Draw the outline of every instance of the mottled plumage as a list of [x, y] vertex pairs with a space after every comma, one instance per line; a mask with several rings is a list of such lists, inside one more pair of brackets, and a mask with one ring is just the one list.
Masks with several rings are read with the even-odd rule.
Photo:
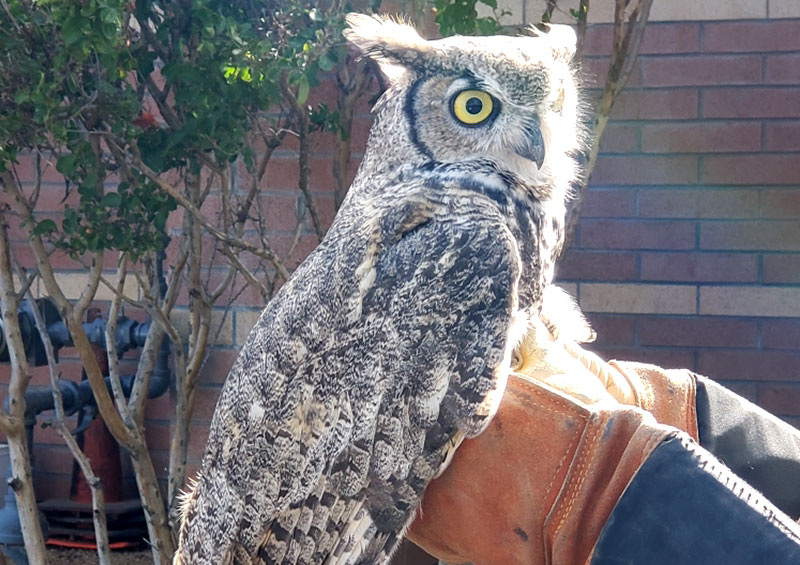
[[481, 433], [497, 408], [510, 369], [511, 353], [532, 316], [539, 316], [543, 291], [552, 279], [554, 261], [563, 238], [564, 203], [576, 173], [578, 102], [573, 69], [574, 34], [567, 28], [555, 27], [534, 37], [452, 38], [426, 42], [409, 26], [378, 18], [351, 14], [346, 38], [365, 56], [376, 59], [391, 85], [376, 106], [376, 119], [359, 172], [327, 236], [266, 307], [228, 376], [215, 412], [200, 475], [187, 496], [177, 562], [191, 565], [224, 563], [331, 564], [385, 563], [414, 515], [425, 487], [441, 470], [461, 439]]

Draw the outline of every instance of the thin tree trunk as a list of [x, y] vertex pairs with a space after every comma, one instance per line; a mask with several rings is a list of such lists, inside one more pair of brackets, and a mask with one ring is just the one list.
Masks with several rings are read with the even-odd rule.
[[[44, 320], [38, 308], [34, 306], [32, 310], [39, 335], [45, 348], [54, 402], [54, 409], [56, 421], [55, 427], [66, 444], [84, 476], [92, 494], [92, 514], [97, 552], [99, 565], [110, 565], [111, 563], [105, 507], [104, 494], [101, 481], [93, 471], [89, 459], [83, 452], [65, 423], [62, 397], [54, 347], [45, 326]], [[33, 304], [34, 300], [33, 295], [29, 290], [28, 298]]]
[[[11, 376], [9, 384], [9, 414], [2, 413], [0, 419], [0, 427], [7, 437], [9, 448], [12, 476], [8, 484], [15, 494], [24, 542], [30, 563], [47, 564], [44, 542], [34, 492], [29, 450], [24, 423], [25, 402], [24, 395], [30, 377], [18, 319], [19, 296], [15, 291], [11, 265], [11, 256], [7, 230], [8, 224], [5, 214], [0, 211], [0, 313], [2, 314], [3, 330], [9, 353], [11, 368]], [[10, 175], [4, 175], [3, 182], [7, 189]]]
[[174, 540], [169, 527], [167, 514], [152, 461], [142, 443], [137, 441], [130, 449], [131, 459], [134, 470], [141, 502], [143, 507], [154, 561], [154, 565], [168, 565], [171, 561], [176, 549]]
[[21, 528], [28, 559], [31, 564], [46, 564], [47, 560], [44, 541], [35, 497], [29, 451], [24, 426], [20, 419], [18, 426], [11, 430], [4, 430], [7, 435], [12, 471], [12, 477], [9, 481], [9, 486], [15, 493]]

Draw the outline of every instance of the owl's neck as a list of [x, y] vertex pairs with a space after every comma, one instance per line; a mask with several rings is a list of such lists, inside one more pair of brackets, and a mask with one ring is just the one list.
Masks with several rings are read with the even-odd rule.
[[378, 189], [384, 182], [393, 179], [399, 167], [421, 165], [431, 160], [423, 153], [413, 141], [410, 125], [405, 115], [402, 96], [385, 96], [376, 106], [377, 114], [368, 139], [366, 149], [357, 173], [350, 189], [350, 194]]

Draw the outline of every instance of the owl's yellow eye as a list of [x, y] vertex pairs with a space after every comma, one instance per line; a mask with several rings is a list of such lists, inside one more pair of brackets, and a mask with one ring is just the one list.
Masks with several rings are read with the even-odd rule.
[[456, 119], [468, 126], [477, 126], [484, 122], [493, 114], [494, 106], [494, 100], [488, 93], [478, 90], [464, 90], [459, 93], [453, 98], [452, 105], [452, 112]]

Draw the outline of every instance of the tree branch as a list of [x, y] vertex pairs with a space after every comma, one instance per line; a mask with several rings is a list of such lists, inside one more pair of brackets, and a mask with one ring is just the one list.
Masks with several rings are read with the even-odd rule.
[[318, 213], [309, 188], [310, 168], [310, 156], [311, 150], [308, 136], [309, 130], [309, 119], [308, 112], [298, 102], [296, 96], [289, 86], [287, 73], [282, 73], [280, 81], [280, 87], [285, 101], [290, 104], [298, 122], [299, 150], [299, 180], [298, 185], [304, 197], [306, 207], [311, 217], [314, 230], [319, 241], [323, 239], [324, 233]]
[[626, 23], [625, 12], [631, 0], [616, 0], [611, 60], [602, 95], [596, 110], [591, 142], [584, 167], [586, 174], [568, 211], [565, 241], [561, 251], [562, 258], [570, 247], [576, 231], [585, 196], [599, 152], [599, 143], [609, 119], [610, 113], [619, 95], [629, 79], [638, 56], [653, 0], [638, 0]]
[[48, 365], [50, 381], [53, 397], [56, 428], [81, 470], [91, 490], [92, 496], [92, 516], [94, 528], [96, 548], [100, 565], [110, 565], [111, 563], [104, 499], [104, 494], [100, 478], [93, 472], [89, 459], [82, 451], [74, 437], [66, 425], [63, 406], [63, 400], [60, 385], [60, 380], [55, 362], [55, 351], [43, 318], [33, 295], [29, 291], [28, 299], [34, 306], [32, 310], [38, 332], [44, 346]]
[[[7, 438], [14, 481], [10, 483], [15, 494], [23, 537], [28, 557], [34, 563], [46, 563], [44, 540], [39, 521], [30, 463], [30, 454], [24, 424], [25, 399], [24, 393], [30, 378], [18, 317], [19, 298], [14, 289], [8, 233], [8, 225], [4, 210], [0, 207], [0, 312], [2, 316], [4, 334], [8, 349], [11, 368], [11, 375], [8, 392], [9, 414], [1, 413], [0, 424]], [[3, 175], [3, 182], [8, 190], [9, 184], [16, 188], [10, 174], [7, 170]]]
[[129, 427], [132, 427], [130, 410], [121, 385], [119, 365], [119, 357], [116, 345], [116, 332], [123, 289], [127, 271], [127, 253], [122, 253], [119, 258], [117, 272], [117, 281], [114, 287], [114, 292], [109, 310], [105, 331], [106, 350], [108, 359], [109, 376], [116, 406], [123, 419]]
[[41, 238], [33, 233], [36, 222], [31, 209], [15, 183], [4, 182], [6, 190], [11, 196], [11, 206], [20, 217], [26, 229], [29, 241], [36, 260], [39, 273], [48, 293], [55, 303], [63, 319], [67, 325], [75, 346], [85, 370], [99, 410], [113, 436], [122, 446], [130, 446], [131, 437], [128, 429], [120, 417], [110, 396], [90, 343], [82, 324], [82, 319], [75, 316], [75, 311], [64, 294], [57, 281]]
[[358, 62], [353, 76], [350, 76], [347, 67], [347, 62], [341, 65], [336, 77], [338, 89], [338, 106], [340, 114], [339, 122], [341, 127], [340, 137], [337, 141], [333, 164], [333, 173], [337, 185], [335, 191], [335, 208], [338, 209], [343, 201], [349, 186], [349, 166], [352, 153], [351, 146], [351, 137], [356, 103], [371, 83], [371, 73], [366, 62]]
[[141, 158], [137, 155], [134, 159], [133, 165], [142, 172], [152, 181], [171, 196], [188, 212], [214, 237], [223, 243], [254, 254], [267, 260], [277, 269], [285, 280], [289, 279], [289, 274], [275, 253], [269, 248], [260, 248], [247, 243], [240, 239], [223, 233], [211, 224], [205, 216], [195, 206], [173, 187], [161, 179], [155, 172], [142, 162]]

